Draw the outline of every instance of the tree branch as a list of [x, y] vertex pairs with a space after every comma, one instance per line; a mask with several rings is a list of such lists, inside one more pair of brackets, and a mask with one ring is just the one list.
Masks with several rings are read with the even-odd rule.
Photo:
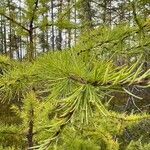
[[[113, 82], [109, 82], [105, 83], [105, 84], [99, 81], [91, 81], [84, 79], [84, 78], [73, 75], [70, 75], [69, 78], [70, 79], [82, 84], [89, 84], [93, 86], [105, 86], [103, 87], [108, 86], [112, 86], [113, 84]], [[144, 79], [143, 79], [140, 81], [136, 81], [131, 84], [130, 83], [128, 80], [126, 83], [118, 83], [117, 85], [122, 87], [130, 85], [133, 85], [146, 86], [150, 84], [150, 80], [146, 78]]]
[[26, 31], [29, 32], [29, 30], [24, 26], [20, 23], [9, 16], [5, 15], [5, 14], [0, 12], [0, 15], [4, 16], [6, 18], [12, 22], [20, 27]]
[[34, 6], [32, 17], [29, 25], [30, 29], [32, 28], [33, 30], [33, 23], [35, 16], [36, 10], [37, 12], [38, 4], [39, 0], [36, 0], [35, 3], [35, 8]]

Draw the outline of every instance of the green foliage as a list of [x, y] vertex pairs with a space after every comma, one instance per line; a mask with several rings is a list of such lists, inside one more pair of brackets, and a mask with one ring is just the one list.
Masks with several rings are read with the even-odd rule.
[[80, 27], [79, 25], [69, 21], [70, 20], [64, 19], [58, 19], [56, 23], [54, 24], [60, 29], [76, 29]]
[[19, 101], [20, 101], [22, 97], [26, 92], [32, 88], [32, 84], [34, 84], [34, 75], [31, 70], [26, 69], [31, 65], [28, 65], [28, 63], [23, 63], [25, 64], [16, 64], [15, 68], [14, 68], [1, 77], [0, 84], [2, 96], [2, 101], [9, 101], [15, 99]]
[[17, 149], [13, 147], [9, 147], [5, 148], [1, 146], [0, 145], [0, 150], [15, 150]]
[[125, 63], [126, 61], [130, 63], [131, 58], [136, 56], [137, 57], [141, 56], [139, 55], [141, 54], [146, 55], [144, 54], [148, 55], [149, 53], [147, 48], [148, 48], [150, 44], [148, 38], [149, 40], [149, 35], [146, 33], [150, 30], [149, 26], [148, 21], [147, 22], [143, 22], [142, 27], [143, 33], [144, 31], [144, 36], [141, 37], [143, 38], [139, 38], [140, 29], [137, 27], [131, 27], [127, 24], [122, 24], [115, 27], [111, 29], [110, 27], [104, 26], [98, 28], [90, 32], [87, 32], [82, 35], [79, 41], [80, 41], [77, 47], [75, 47], [76, 51], [77, 51], [78, 55], [85, 55], [85, 53], [89, 53], [100, 59], [105, 59], [109, 60], [110, 59], [116, 61], [116, 60], [120, 61], [121, 60]]
[[[120, 65], [116, 64], [115, 59], [110, 59], [117, 56], [112, 54], [116, 48], [116, 53], [120, 55], [123, 52], [129, 47], [128, 43], [122, 44], [123, 50], [120, 47], [120, 42], [128, 37], [132, 34], [134, 35], [138, 34], [139, 29], [121, 25], [123, 26], [112, 29], [105, 27], [95, 30], [88, 36], [86, 35], [81, 38], [81, 42], [77, 47], [61, 52], [53, 52], [40, 56], [34, 63], [24, 62], [20, 62], [10, 61], [8, 58], [0, 57], [0, 67], [3, 73], [0, 78], [0, 100], [3, 105], [7, 104], [8, 111], [12, 111], [15, 118], [21, 121], [17, 122], [14, 120], [10, 122], [6, 122], [8, 116], [6, 116], [5, 122], [1, 120], [0, 139], [3, 147], [15, 147], [15, 149], [37, 148], [41, 150], [50, 149], [50, 150], [57, 149], [66, 149], [71, 150], [75, 149], [79, 150], [83, 149], [87, 150], [91, 149], [96, 150], [100, 149], [107, 150], [118, 150], [123, 147], [131, 148], [138, 144], [132, 142], [128, 145], [121, 142], [121, 138], [126, 130], [127, 129], [131, 130], [142, 121], [150, 118], [149, 114], [143, 113], [118, 113], [120, 112], [110, 110], [110, 103], [113, 93], [121, 92], [128, 94], [133, 98], [143, 99], [128, 90], [128, 87], [133, 86], [138, 86], [146, 88], [149, 88], [150, 84], [149, 78], [150, 76], [150, 70], [143, 71], [144, 64], [143, 60], [144, 54], [140, 56], [138, 54], [132, 63]], [[100, 51], [104, 49], [103, 44], [111, 51]], [[144, 45], [146, 38], [141, 41]], [[142, 143], [142, 146], [147, 147], [149, 146]], [[29, 5], [34, 5], [29, 1], [28, 1]], [[133, 54], [136, 48], [134, 47]]]
[[141, 139], [137, 140], [139, 141], [131, 141], [131, 143], [127, 146], [126, 150], [149, 150], [150, 148], [150, 144], [144, 143], [146, 144], [142, 144]]
[[0, 56], [0, 71], [1, 69], [0, 74], [2, 75], [8, 71], [8, 70], [12, 69], [15, 64], [14, 65], [14, 61], [13, 63], [9, 58], [4, 56]]

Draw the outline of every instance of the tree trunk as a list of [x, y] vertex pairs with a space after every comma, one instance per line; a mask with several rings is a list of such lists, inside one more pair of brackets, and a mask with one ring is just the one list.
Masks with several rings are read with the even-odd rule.
[[[71, 48], [71, 29], [68, 29], [68, 48]], [[68, 4], [68, 10], [69, 8], [68, 17], [69, 22], [71, 18], [71, 16], [70, 12], [71, 14], [70, 8], [70, 0], [67, 0]]]
[[32, 108], [30, 111], [30, 116], [31, 114], [30, 118], [29, 125], [28, 135], [27, 133], [28, 147], [30, 147], [28, 148], [33, 147], [33, 128], [34, 124], [33, 120], [34, 112]]
[[30, 26], [29, 37], [29, 43], [28, 54], [28, 58], [29, 62], [32, 62], [34, 59], [35, 54], [34, 53], [34, 49], [33, 36], [33, 28], [34, 27]]
[[93, 28], [92, 19], [91, 3], [91, 0], [84, 0], [83, 2], [82, 0], [82, 4], [81, 8], [82, 6], [81, 10], [82, 8], [83, 20], [83, 24], [85, 24], [84, 29], [88, 30]]
[[[56, 40], [57, 48], [58, 50], [62, 50], [62, 29], [58, 29], [58, 34]], [[62, 6], [63, 0], [59, 0], [59, 4], [58, 17], [62, 12]]]
[[54, 4], [53, 0], [51, 0], [51, 18], [52, 22], [51, 31], [51, 40], [52, 48], [53, 52], [55, 48], [54, 38], [55, 34], [54, 36], [54, 12], [53, 8], [54, 10], [53, 6]]

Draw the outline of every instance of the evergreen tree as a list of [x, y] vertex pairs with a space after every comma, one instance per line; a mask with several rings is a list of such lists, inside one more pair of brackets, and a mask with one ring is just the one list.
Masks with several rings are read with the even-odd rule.
[[[13, 60], [12, 57], [0, 56], [0, 103], [1, 107], [0, 112], [0, 149], [5, 150], [22, 150], [27, 149], [54, 150], [58, 149], [65, 150], [125, 150], [150, 149], [149, 136], [150, 129], [149, 98], [145, 93], [150, 91], [150, 70], [149, 66], [150, 62], [149, 58], [150, 38], [149, 34], [150, 28], [149, 20], [143, 17], [143, 13], [147, 13], [147, 1], [130, 1], [125, 5], [124, 0], [120, 1], [120, 3], [115, 0], [111, 0], [99, 2], [95, 1], [83, 0], [76, 1], [68, 0], [53, 1], [45, 0], [29, 0], [21, 1], [20, 7], [12, 1], [13, 5], [7, 5], [9, 1], [0, 2], [1, 6], [0, 13], [2, 17], [1, 31], [2, 51], [14, 56], [14, 51], [18, 51], [18, 45], [17, 38], [20, 43], [19, 48], [23, 48], [26, 43], [28, 61]], [[47, 52], [50, 44], [52, 51], [40, 55], [34, 60], [38, 52]], [[120, 13], [115, 22], [114, 15], [115, 15], [114, 8]], [[23, 50], [20, 49], [18, 56], [23, 58]], [[71, 37], [74, 37], [76, 45], [72, 45]], [[97, 10], [102, 10], [102, 16], [97, 19], [101, 13], [93, 11]], [[119, 21], [124, 17], [128, 17], [123, 22]], [[51, 11], [47, 11], [50, 7]], [[52, 41], [48, 41], [51, 37]], [[15, 13], [19, 10], [20, 13]], [[66, 40], [69, 43], [65, 44]], [[39, 51], [38, 46], [41, 46]], [[58, 51], [53, 51], [57, 48]]]

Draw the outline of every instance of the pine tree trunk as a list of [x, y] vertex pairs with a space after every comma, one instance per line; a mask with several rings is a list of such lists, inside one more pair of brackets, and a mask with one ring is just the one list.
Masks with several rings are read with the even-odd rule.
[[[68, 48], [72, 47], [71, 46], [71, 29], [68, 29]], [[68, 4], [68, 10], [69, 8], [68, 17], [69, 22], [71, 18], [71, 14], [69, 13], [71, 13], [70, 8], [70, 0], [67, 0]]]
[[34, 112], [32, 108], [30, 111], [30, 115], [29, 128], [27, 136], [28, 144], [29, 149], [31, 147], [33, 147], [33, 128], [34, 124], [33, 120]]
[[51, 31], [51, 35], [52, 33], [51, 38], [52, 49], [54, 52], [55, 47], [54, 38], [55, 34], [54, 36], [54, 12], [53, 8], [54, 10], [53, 6], [54, 4], [53, 0], [51, 0], [51, 18], [52, 22]]
[[91, 0], [85, 0], [83, 1], [82, 2], [82, 7], [83, 11], [82, 9], [83, 17], [83, 24], [85, 24], [85, 25], [84, 29], [88, 30], [93, 28], [92, 19], [91, 3]]
[[35, 57], [34, 53], [34, 49], [33, 36], [33, 28], [34, 27], [30, 26], [29, 35], [29, 45], [28, 54], [28, 58], [29, 62], [32, 62], [34, 59], [34, 55]]
[[[62, 29], [58, 29], [58, 34], [56, 39], [57, 47], [58, 50], [62, 50]], [[59, 0], [59, 4], [58, 17], [62, 12], [62, 6], [63, 0]]]

